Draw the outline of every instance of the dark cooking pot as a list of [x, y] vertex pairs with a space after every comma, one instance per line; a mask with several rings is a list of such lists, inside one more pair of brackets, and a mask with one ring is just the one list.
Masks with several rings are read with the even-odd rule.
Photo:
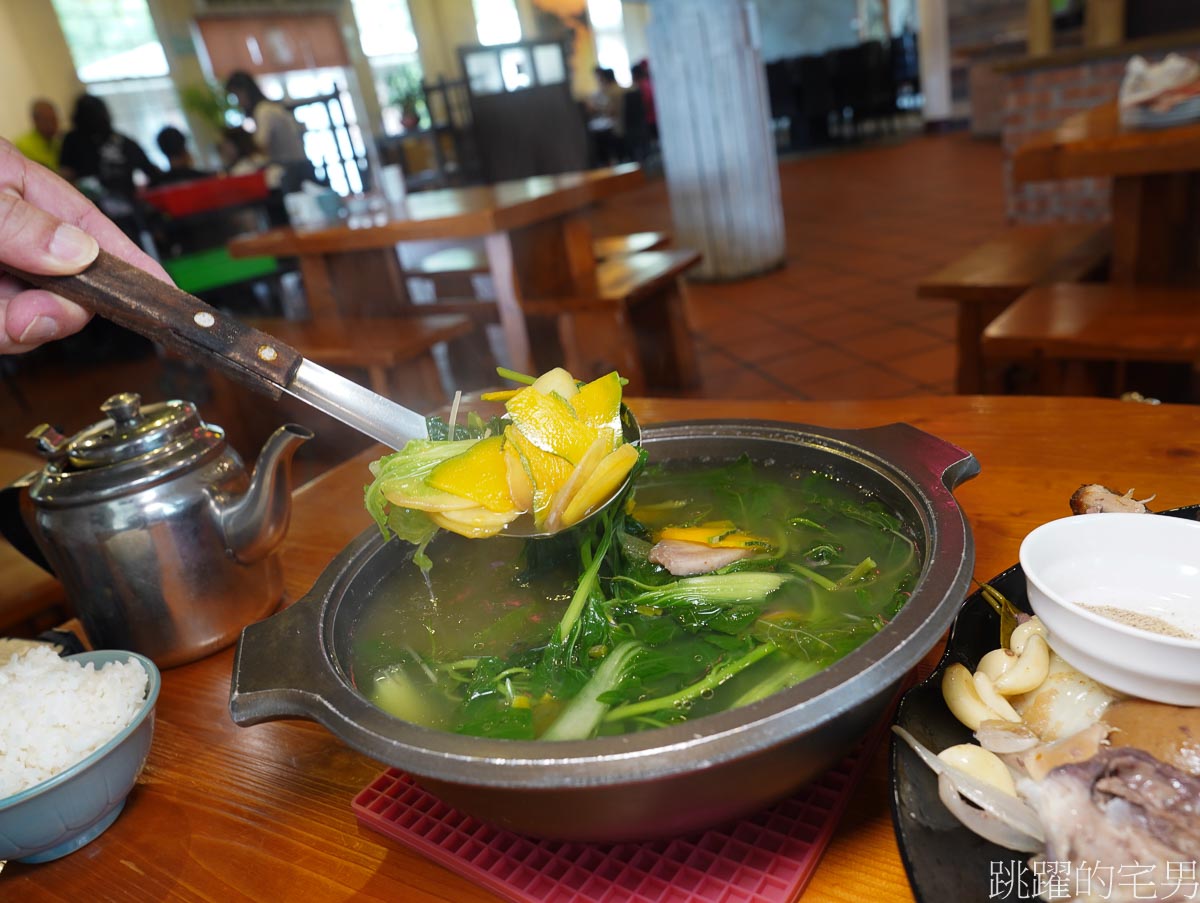
[[383, 577], [405, 564], [405, 548], [396, 540], [384, 542], [377, 528], [369, 528], [334, 559], [309, 594], [284, 612], [245, 628], [237, 652], [229, 703], [234, 721], [242, 726], [290, 716], [315, 720], [363, 753], [406, 771], [449, 804], [480, 819], [531, 835], [569, 840], [620, 841], [680, 834], [745, 815], [789, 794], [834, 764], [879, 720], [904, 675], [932, 648], [951, 622], [968, 585], [975, 555], [968, 523], [949, 490], [978, 473], [978, 463], [968, 452], [902, 423], [866, 430], [831, 430], [776, 422], [727, 420], [664, 424], [645, 429], [643, 440], [652, 460], [731, 460], [744, 453], [785, 470], [816, 470], [860, 486], [903, 514], [923, 553], [923, 570], [909, 601], [889, 625], [852, 653], [810, 679], [756, 703], [675, 726], [626, 735], [567, 742], [487, 740], [415, 726], [384, 713], [356, 691], [351, 680], [351, 643], [359, 612]]

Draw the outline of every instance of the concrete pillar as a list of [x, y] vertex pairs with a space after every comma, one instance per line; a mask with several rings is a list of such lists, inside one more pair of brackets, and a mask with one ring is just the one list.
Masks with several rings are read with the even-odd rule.
[[696, 275], [713, 279], [740, 278], [782, 265], [786, 251], [778, 171], [754, 6], [742, 0], [652, 0], [647, 34], [665, 172], [670, 196], [677, 245], [703, 251], [704, 259]]
[[950, 74], [950, 52], [947, 4], [946, 0], [918, 0], [918, 13], [920, 26], [918, 34], [918, 51], [922, 94], [924, 98], [923, 116], [927, 122], [938, 122], [951, 119], [953, 114]]

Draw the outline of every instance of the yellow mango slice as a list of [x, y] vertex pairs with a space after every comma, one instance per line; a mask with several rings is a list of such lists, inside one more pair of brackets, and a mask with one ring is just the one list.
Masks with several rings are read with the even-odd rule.
[[689, 502], [685, 499], [671, 500], [649, 504], [638, 503], [635, 498], [631, 497], [629, 503], [628, 512], [644, 525], [651, 526], [669, 521], [679, 509], [686, 507]]
[[632, 445], [623, 444], [607, 454], [600, 462], [567, 505], [562, 517], [563, 526], [568, 527], [576, 523], [607, 501], [617, 489], [638, 460], [638, 452]]
[[494, 512], [504, 512], [513, 510], [515, 506], [509, 489], [507, 464], [503, 451], [504, 440], [502, 436], [495, 436], [478, 441], [463, 453], [444, 461], [433, 468], [427, 480], [428, 484], [435, 489], [468, 499]]
[[519, 453], [526, 470], [531, 479], [533, 496], [532, 507], [535, 517], [535, 521], [539, 522], [559, 488], [570, 476], [573, 468], [572, 464], [564, 458], [544, 451], [534, 445], [517, 430], [510, 425], [505, 431], [505, 437]]
[[512, 389], [510, 390], [501, 390], [490, 392], [481, 393], [480, 400], [491, 402], [504, 402], [511, 398], [521, 391], [520, 389]]
[[714, 521], [690, 527], [667, 527], [657, 533], [658, 540], [679, 540], [707, 545], [712, 548], [751, 549], [769, 547], [770, 543], [765, 538], [748, 533], [737, 531], [732, 521]]
[[430, 512], [428, 516], [436, 524], [442, 528], [469, 538], [484, 538], [493, 536], [522, 513], [518, 511], [495, 512], [477, 505], [477, 507], [456, 511]]
[[595, 428], [607, 427], [614, 430], [617, 445], [622, 437], [620, 418], [620, 407], [622, 395], [622, 386], [618, 373], [614, 371], [585, 384], [569, 401], [579, 420]]
[[577, 465], [596, 438], [596, 429], [578, 420], [570, 405], [556, 394], [543, 394], [531, 386], [520, 391], [505, 404], [513, 424], [530, 443], [542, 450], [562, 457]]
[[600, 463], [611, 450], [611, 432], [605, 429], [594, 441], [570, 475], [555, 494], [547, 511], [542, 525], [547, 531], [555, 532], [566, 526], [563, 516], [569, 503], [592, 475]]

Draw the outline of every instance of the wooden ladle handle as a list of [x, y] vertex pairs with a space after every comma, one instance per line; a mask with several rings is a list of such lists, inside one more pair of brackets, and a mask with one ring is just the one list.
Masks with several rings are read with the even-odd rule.
[[228, 375], [278, 399], [303, 360], [299, 352], [271, 336], [246, 325], [189, 294], [102, 250], [91, 266], [78, 275], [62, 276], [37, 275], [9, 267], [1, 266], [22, 281], [53, 292], [105, 318], [200, 363], [220, 369]]

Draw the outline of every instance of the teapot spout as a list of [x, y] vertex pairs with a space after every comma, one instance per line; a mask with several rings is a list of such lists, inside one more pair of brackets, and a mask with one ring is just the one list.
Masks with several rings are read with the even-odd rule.
[[294, 424], [287, 424], [274, 432], [263, 447], [257, 460], [248, 490], [242, 497], [222, 510], [220, 520], [227, 548], [239, 562], [248, 564], [267, 556], [285, 536], [289, 520], [291, 503], [291, 461], [299, 445], [313, 437], [313, 432]]

